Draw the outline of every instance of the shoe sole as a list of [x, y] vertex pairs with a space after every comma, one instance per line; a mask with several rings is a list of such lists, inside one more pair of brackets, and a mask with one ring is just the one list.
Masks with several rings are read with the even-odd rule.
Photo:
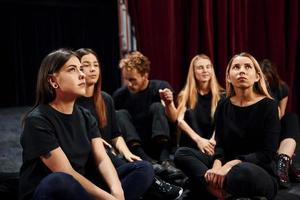
[[181, 197], [183, 193], [183, 188], [181, 188], [181, 191], [180, 189], [179, 194], [174, 200], [179, 200]]

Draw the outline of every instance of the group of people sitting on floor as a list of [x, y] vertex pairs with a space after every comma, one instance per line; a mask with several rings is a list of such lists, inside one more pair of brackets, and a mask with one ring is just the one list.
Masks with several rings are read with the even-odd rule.
[[[93, 199], [118, 200], [159, 199], [182, 199], [183, 188], [190, 190], [189, 199], [223, 199], [256, 198], [274, 199], [279, 187], [289, 188], [290, 181], [300, 181], [300, 174], [294, 166], [293, 161], [299, 129], [297, 115], [285, 113], [288, 97], [288, 87], [280, 78], [269, 60], [265, 60], [259, 64], [254, 57], [247, 53], [241, 53], [233, 56], [227, 65], [226, 74], [226, 91], [218, 84], [211, 59], [203, 54], [195, 56], [191, 61], [185, 85], [175, 101], [174, 91], [168, 82], [159, 80], [149, 80], [150, 62], [147, 57], [137, 51], [129, 53], [120, 61], [120, 65], [124, 86], [115, 91], [112, 97], [101, 90], [101, 63], [97, 55], [92, 49], [83, 48], [77, 50], [59, 49], [50, 53], [43, 59], [38, 74], [36, 90], [36, 102], [32, 109], [24, 116], [21, 143], [23, 150], [23, 162], [20, 172], [20, 199], [72, 199], [76, 200]], [[173, 146], [178, 147], [173, 158], [170, 154]]]

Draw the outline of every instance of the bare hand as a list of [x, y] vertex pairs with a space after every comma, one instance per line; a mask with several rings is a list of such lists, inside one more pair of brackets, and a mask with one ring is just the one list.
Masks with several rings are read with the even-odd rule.
[[131, 153], [126, 153], [128, 154], [124, 154], [125, 159], [130, 162], [139, 161], [143, 160], [138, 156], [135, 155]]
[[168, 88], [164, 88], [166, 89], [159, 89], [159, 93], [160, 97], [164, 102], [166, 105], [167, 105], [173, 102], [173, 95], [172, 91]]
[[212, 186], [213, 188], [222, 189], [223, 189], [224, 183], [225, 178], [227, 174], [230, 169], [231, 168], [227, 168], [229, 167], [225, 165], [220, 168], [213, 168], [208, 170], [205, 175], [206, 182]]
[[200, 150], [202, 152], [208, 155], [212, 156], [214, 153], [214, 148], [215, 146], [212, 141], [208, 140], [204, 138], [198, 138], [196, 142], [198, 147]]

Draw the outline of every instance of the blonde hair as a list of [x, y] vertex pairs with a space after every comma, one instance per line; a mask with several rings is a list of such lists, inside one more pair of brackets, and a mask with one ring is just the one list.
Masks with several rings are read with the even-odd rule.
[[217, 104], [220, 99], [220, 91], [223, 89], [219, 84], [216, 77], [214, 70], [213, 64], [211, 60], [208, 56], [204, 54], [199, 54], [201, 55], [197, 55], [191, 60], [190, 64], [187, 78], [186, 83], [184, 87], [180, 92], [177, 99], [178, 105], [178, 110], [177, 117], [179, 116], [185, 112], [186, 108], [194, 109], [196, 105], [198, 100], [197, 95], [198, 97], [198, 89], [197, 87], [194, 67], [194, 63], [199, 59], [205, 59], [209, 60], [212, 66], [212, 76], [209, 82], [210, 88], [211, 94], [212, 92], [211, 109], [211, 116], [213, 117], [215, 111], [217, 106]]
[[254, 83], [254, 84], [253, 88], [256, 93], [260, 94], [272, 99], [267, 89], [266, 81], [265, 80], [264, 75], [259, 64], [255, 58], [250, 54], [245, 52], [242, 52], [242, 53], [234, 55], [229, 62], [226, 69], [226, 95], [227, 97], [231, 97], [235, 95], [235, 92], [232, 84], [228, 81], [229, 73], [230, 70], [232, 66], [233, 61], [238, 57], [245, 57], [249, 58], [252, 62], [254, 66], [256, 72], [259, 76], [260, 78], [258, 82]]
[[121, 59], [119, 65], [120, 69], [125, 69], [128, 71], [132, 71], [130, 70], [136, 69], [139, 74], [143, 75], [150, 72], [150, 62], [148, 58], [138, 51], [134, 51], [126, 55], [125, 58]]

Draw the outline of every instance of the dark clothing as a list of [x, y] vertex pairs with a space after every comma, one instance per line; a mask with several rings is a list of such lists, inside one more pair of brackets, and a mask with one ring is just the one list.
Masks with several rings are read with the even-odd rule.
[[144, 145], [149, 145], [152, 139], [158, 136], [163, 136], [166, 138], [170, 138], [170, 133], [169, 122], [165, 114], [164, 106], [159, 102], [155, 102], [150, 106], [147, 118], [151, 121], [144, 121], [144, 126], [139, 125], [138, 127], [134, 125], [134, 119], [132, 115], [128, 111], [124, 109], [117, 111], [117, 120], [121, 130], [124, 135], [126, 142], [138, 141]]
[[[112, 153], [111, 149], [106, 146], [108, 156], [109, 156], [114, 166], [116, 167], [119, 177], [121, 180], [126, 199], [133, 199], [142, 195], [147, 191], [154, 179], [154, 172], [151, 164], [145, 161], [138, 161], [127, 163], [127, 161], [122, 158], [121, 159], [121, 155], [116, 155]], [[100, 129], [102, 138], [107, 142], [111, 144], [113, 139], [122, 135], [118, 127], [116, 119], [116, 114], [113, 102], [113, 100], [110, 95], [102, 91], [101, 94], [105, 104], [106, 110], [107, 123], [105, 127]], [[99, 119], [96, 110], [93, 97], [81, 97], [77, 99], [76, 103], [90, 110], [93, 115], [99, 123]], [[90, 176], [94, 176], [93, 174]]]
[[41, 200], [39, 199], [48, 200], [63, 200], [67, 199], [78, 200], [92, 200], [92, 198], [86, 191], [79, 182], [70, 175], [65, 173], [60, 172], [56, 172], [48, 175], [44, 178], [42, 180], [38, 186], [37, 187], [35, 191], [32, 199], [35, 200]]
[[[162, 156], [161, 152], [164, 151], [165, 152], [166, 146], [164, 145], [160, 148], [153, 148], [153, 142], [155, 142], [154, 138], [162, 137], [170, 140], [170, 124], [165, 113], [164, 107], [161, 103], [161, 101], [159, 93], [159, 89], [163, 89], [168, 88], [172, 90], [171, 86], [166, 81], [154, 80], [150, 80], [148, 86], [145, 90], [135, 93], [130, 92], [127, 87], [124, 86], [116, 91], [113, 96], [115, 104], [117, 110], [117, 119], [118, 123], [126, 141], [131, 149], [132, 151], [132, 147], [130, 144], [134, 141], [138, 141], [142, 146], [146, 153], [157, 158]], [[169, 157], [169, 152], [168, 154], [163, 153], [163, 157]], [[162, 161], [168, 158], [161, 158]], [[158, 145], [157, 140], [156, 143]]]
[[273, 87], [269, 88], [269, 92], [272, 97], [273, 97], [277, 104], [278, 106], [279, 104], [279, 103], [283, 98], [288, 97], [288, 93], [289, 91], [288, 87], [285, 83], [281, 83], [279, 87]]
[[[277, 183], [276, 179], [272, 177], [262, 168], [254, 164], [247, 162], [243, 162], [231, 168], [226, 177], [224, 184], [224, 189], [230, 194], [235, 197], [246, 197], [263, 196], [268, 198], [266, 199], [273, 199], [277, 191]], [[213, 162], [213, 158], [195, 149], [187, 147], [181, 147], [176, 151], [175, 158], [175, 162], [178, 167], [190, 178], [190, 188], [193, 194], [193, 196], [197, 197], [201, 196], [205, 199], [213, 199], [206, 189], [207, 185], [206, 181], [204, 177], [206, 171], [212, 168]]]
[[299, 141], [299, 132], [300, 134], [299, 125], [299, 119], [297, 114], [295, 113], [287, 113], [281, 118], [280, 123], [281, 121], [281, 128], [280, 141], [281, 141], [287, 138], [291, 138], [295, 140], [295, 141]]
[[124, 109], [128, 111], [131, 115], [133, 117], [134, 125], [139, 127], [146, 123], [145, 119], [148, 119], [149, 110], [151, 105], [156, 102], [161, 102], [161, 100], [159, 94], [159, 89], [161, 89], [168, 88], [172, 90], [172, 89], [169, 83], [165, 81], [155, 80], [150, 80], [148, 86], [145, 90], [135, 93], [130, 92], [126, 86], [124, 86], [120, 88], [114, 92], [113, 97], [115, 105], [116, 110]]
[[[210, 91], [208, 94], [202, 95], [198, 93], [197, 99], [197, 103], [194, 109], [192, 109], [188, 108], [185, 113], [184, 119], [187, 123], [197, 134], [206, 139], [210, 139], [212, 136], [214, 131], [215, 125], [211, 115], [211, 108], [212, 94]], [[181, 134], [180, 141], [180, 146], [184, 146], [191, 147], [198, 149], [197, 145], [189, 136], [185, 134]], [[224, 95], [221, 95], [221, 99], [220, 100], [224, 99]]]
[[201, 191], [205, 191], [207, 184], [204, 177], [207, 170], [211, 168], [215, 159], [220, 160], [223, 165], [227, 162], [238, 158], [242, 163], [236, 165], [227, 173], [224, 184], [224, 189], [229, 193], [235, 197], [243, 197], [264, 196], [271, 200], [275, 197], [277, 190], [277, 182], [275, 172], [275, 161], [274, 163], [279, 136], [280, 126], [277, 107], [275, 101], [265, 98], [252, 105], [244, 107], [240, 107], [232, 104], [229, 98], [222, 101], [220, 101], [215, 113], [216, 130], [215, 134], [216, 142], [215, 154], [213, 158], [195, 149], [184, 147], [179, 148], [176, 152], [175, 157], [175, 162], [178, 167], [184, 171], [191, 180], [194, 188], [200, 188]]
[[[300, 131], [299, 130], [299, 122], [298, 115], [294, 113], [285, 113], [285, 114], [281, 119], [281, 128], [280, 141], [281, 141], [287, 138], [291, 138], [295, 140], [298, 140]], [[269, 91], [272, 97], [273, 97], [279, 107], [279, 102], [286, 97], [288, 97], [288, 91], [289, 93], [288, 86], [284, 83], [283, 83], [278, 87], [273, 87], [269, 89]]]
[[216, 140], [215, 158], [220, 160], [223, 164], [231, 160], [238, 159], [246, 162], [250, 162], [262, 167], [263, 168], [273, 175], [275, 170], [273, 160], [276, 154], [279, 138], [280, 125], [277, 106], [273, 99], [265, 98], [252, 105], [244, 107], [240, 107], [232, 104], [229, 98], [219, 104], [216, 113], [216, 130], [215, 134]]
[[[106, 110], [107, 124], [105, 127], [100, 129], [101, 135], [102, 138], [109, 143], [111, 143], [111, 140], [119, 136], [122, 136], [121, 131], [120, 131], [116, 121], [116, 115], [113, 100], [111, 96], [105, 92], [102, 91], [101, 94], [105, 104]], [[99, 119], [96, 110], [93, 97], [81, 97], [77, 99], [76, 103], [81, 106], [89, 110], [99, 123]]]
[[[51, 173], [42, 180], [35, 191], [33, 199], [58, 200], [72, 199], [79, 200], [93, 200], [90, 196], [77, 180], [74, 179], [71, 175], [63, 173]], [[132, 163], [127, 163], [121, 166], [116, 169], [121, 182], [124, 193], [125, 199], [132, 200], [136, 200], [146, 191], [152, 183], [154, 179], [145, 179], [145, 174], [147, 175], [152, 174], [152, 178], [154, 175], [151, 164], [146, 162], [140, 161]]]
[[25, 120], [25, 126], [21, 138], [21, 144], [23, 148], [23, 163], [20, 172], [20, 199], [30, 199], [35, 189], [42, 179], [51, 173], [52, 173], [41, 160], [40, 156], [47, 154], [51, 151], [59, 147], [63, 150], [72, 166], [78, 173], [85, 175], [86, 164], [91, 152], [91, 139], [101, 136], [95, 119], [88, 111], [81, 107], [75, 105], [72, 114], [64, 114], [57, 111], [48, 105], [40, 105], [32, 111]]
[[[162, 143], [155, 139], [162, 137], [168, 139], [170, 138], [170, 131], [167, 117], [165, 115], [165, 111], [163, 105], [160, 103], [153, 103], [150, 107], [149, 116], [151, 116], [151, 123], [149, 123], [143, 127], [137, 130], [133, 124], [132, 117], [127, 110], [121, 110], [117, 111], [117, 120], [123, 133], [126, 142], [130, 144], [134, 141], [139, 143], [145, 152], [146, 153], [139, 152], [136, 148], [129, 145], [132, 151], [145, 160], [152, 161], [151, 157], [158, 160], [163, 161], [169, 159], [169, 153], [168, 146], [165, 141]], [[150, 129], [153, 132], [149, 132]], [[155, 148], [152, 147], [155, 146]]]

